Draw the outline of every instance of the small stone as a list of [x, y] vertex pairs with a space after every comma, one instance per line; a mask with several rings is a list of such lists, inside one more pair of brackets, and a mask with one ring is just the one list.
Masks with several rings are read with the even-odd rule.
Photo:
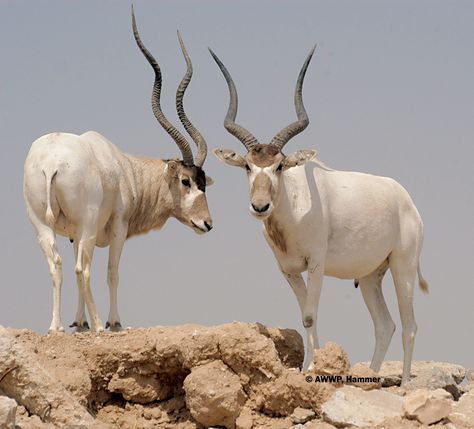
[[450, 394], [443, 389], [437, 389], [433, 391], [425, 389], [421, 389], [408, 393], [405, 399], [403, 408], [406, 416], [412, 419], [417, 419], [420, 423], [428, 425], [439, 421], [447, 417], [451, 411], [452, 398]]
[[368, 367], [362, 364], [358, 363], [350, 369], [349, 376], [347, 384], [353, 385], [357, 387], [367, 390], [378, 389], [382, 387], [382, 380], [380, 376], [374, 371]]
[[303, 424], [307, 422], [315, 417], [315, 415], [314, 411], [300, 407], [296, 407], [298, 408], [295, 408], [291, 416], [290, 417], [293, 423], [298, 424]]
[[248, 408], [244, 408], [237, 419], [235, 423], [236, 427], [236, 429], [252, 429], [253, 423], [253, 419], [251, 410]]
[[291, 426], [290, 429], [307, 429], [305, 425], [301, 424], [298, 424]]
[[363, 427], [367, 426], [372, 427], [377, 425], [389, 418], [402, 416], [403, 398], [397, 395], [379, 390], [365, 391], [359, 388], [346, 385], [337, 390], [330, 400], [322, 405], [322, 415], [324, 420], [338, 427], [352, 426], [359, 427]]
[[17, 404], [15, 400], [5, 396], [0, 396], [0, 429], [15, 429], [15, 419], [17, 407]]
[[454, 403], [452, 407], [452, 411], [448, 417], [451, 422], [458, 426], [472, 427], [472, 423], [474, 422], [474, 390], [460, 397], [459, 401]]
[[458, 386], [461, 397], [464, 394], [471, 392], [469, 391], [474, 391], [474, 382], [472, 382], [468, 384], [462, 384]]
[[339, 375], [344, 376], [348, 374], [350, 366], [349, 360], [346, 352], [337, 344], [329, 341], [322, 348], [314, 350], [314, 367], [312, 371], [317, 374], [330, 375]]

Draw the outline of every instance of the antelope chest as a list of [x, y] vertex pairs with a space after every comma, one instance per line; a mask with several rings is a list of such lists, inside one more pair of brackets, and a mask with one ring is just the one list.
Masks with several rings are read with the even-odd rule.
[[279, 264], [284, 272], [290, 274], [295, 274], [303, 272], [307, 269], [309, 253], [305, 247], [305, 241], [299, 239], [296, 231], [284, 229], [278, 221], [271, 217], [264, 221], [264, 227], [263, 229], [264, 235], [274, 254], [277, 259]]

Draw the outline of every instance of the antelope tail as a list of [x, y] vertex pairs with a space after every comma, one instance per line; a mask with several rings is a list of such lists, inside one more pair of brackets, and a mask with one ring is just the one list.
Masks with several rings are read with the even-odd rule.
[[53, 179], [54, 179], [57, 173], [56, 169], [51, 175], [47, 172], [43, 171], [44, 176], [45, 174], [46, 184], [46, 206], [47, 204], [46, 210], [45, 219], [47, 223], [52, 228], [55, 222], [55, 218], [51, 205], [51, 191]]
[[426, 281], [423, 277], [421, 273], [420, 264], [418, 264], [418, 268], [417, 268], [419, 283], [420, 288], [424, 293], [428, 293], [429, 291], [428, 283]]

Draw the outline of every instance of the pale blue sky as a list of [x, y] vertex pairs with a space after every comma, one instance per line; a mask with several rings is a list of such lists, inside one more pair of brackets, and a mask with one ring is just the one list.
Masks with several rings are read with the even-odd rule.
[[[304, 97], [311, 125], [288, 145], [288, 150], [317, 148], [321, 159], [334, 168], [361, 171], [393, 177], [409, 190], [424, 220], [426, 233], [421, 265], [432, 290], [428, 297], [416, 291], [415, 312], [419, 327], [414, 358], [452, 361], [474, 367], [473, 265], [474, 51], [474, 3], [470, 1], [212, 1], [134, 1], [141, 36], [162, 66], [164, 85], [162, 106], [175, 125], [174, 93], [185, 69], [175, 32], [180, 29], [196, 69], [184, 102], [188, 113], [211, 147], [244, 149], [221, 125], [229, 102], [226, 84], [206, 49], [210, 45], [231, 71], [241, 98], [238, 121], [264, 142], [295, 118], [292, 96], [297, 73], [311, 46], [318, 42], [318, 49], [305, 78]], [[83, 132], [94, 128], [129, 153], [165, 158], [178, 155], [177, 147], [156, 123], [148, 103], [154, 75], [136, 46], [132, 36], [129, 1], [0, 1], [0, 140], [2, 147], [1, 168], [1, 265], [0, 324], [46, 332], [51, 320], [52, 290], [47, 265], [28, 220], [22, 194], [23, 161], [33, 140], [50, 131]], [[261, 225], [248, 212], [247, 182], [244, 172], [226, 167], [210, 155], [204, 167], [217, 183], [207, 191], [216, 229], [202, 238], [172, 219], [162, 231], [135, 238], [126, 243], [120, 269], [119, 310], [125, 326], [145, 326], [190, 323], [215, 324], [238, 320], [302, 329], [296, 300], [279, 271], [261, 233]], [[335, 340], [347, 350], [352, 362], [371, 359], [374, 341], [372, 323], [360, 293], [350, 282], [327, 278], [323, 289], [318, 324], [320, 340]], [[67, 240], [58, 239], [64, 267], [62, 316], [65, 324], [73, 321], [77, 294], [73, 271], [72, 250]], [[93, 267], [93, 292], [103, 321], [107, 318], [106, 251], [96, 250]], [[388, 353], [390, 360], [403, 357], [398, 310], [391, 280], [387, 275], [383, 287], [397, 330]]]

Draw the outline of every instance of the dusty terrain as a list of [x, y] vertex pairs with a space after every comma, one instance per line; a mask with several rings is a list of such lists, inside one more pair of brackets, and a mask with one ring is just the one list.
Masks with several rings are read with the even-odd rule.
[[[337, 344], [329, 343], [315, 354], [316, 366], [314, 372], [304, 374], [299, 371], [303, 358], [303, 341], [296, 331], [237, 322], [213, 327], [190, 325], [129, 330], [117, 333], [94, 333], [58, 334], [43, 336], [28, 330], [0, 329], [0, 428], [38, 429], [59, 427], [70, 428], [162, 428], [197, 429], [209, 427], [221, 427], [242, 429], [263, 428], [327, 429], [337, 427], [393, 428], [442, 427], [463, 429], [474, 426], [474, 396], [473, 373], [457, 365], [431, 362], [414, 362], [411, 382], [403, 390], [400, 386], [401, 362], [386, 362], [382, 368], [379, 379], [368, 380], [378, 376], [364, 364], [350, 365], [345, 352]], [[343, 380], [323, 378], [330, 375], [341, 376]], [[347, 376], [368, 378], [347, 380]]]

